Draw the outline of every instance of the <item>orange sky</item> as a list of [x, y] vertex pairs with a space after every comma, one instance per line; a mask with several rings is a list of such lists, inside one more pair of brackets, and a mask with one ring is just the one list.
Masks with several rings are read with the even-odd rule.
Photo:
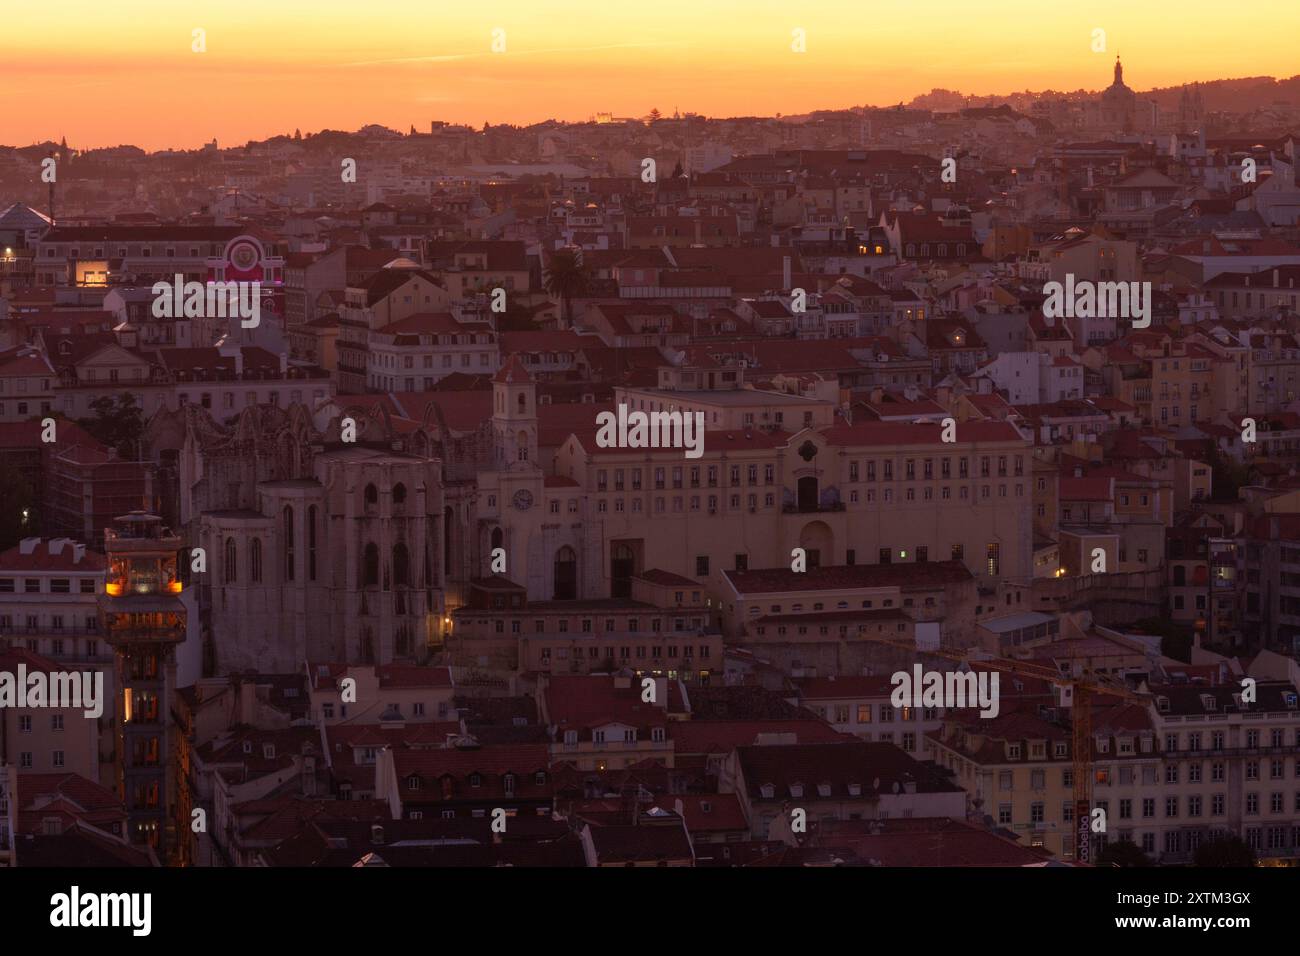
[[[631, 116], [682, 109], [713, 115], [764, 115], [904, 101], [935, 86], [981, 95], [1027, 89], [1097, 89], [1107, 85], [1116, 52], [1124, 57], [1127, 82], [1137, 90], [1207, 79], [1268, 74], [1284, 78], [1300, 71], [1293, 41], [1300, 33], [1300, 4], [1270, 0], [1234, 11], [1216, 0], [1092, 0], [1088, 3], [855, 0], [502, 0], [489, 4], [427, 0], [379, 6], [353, 0], [277, 0], [262, 4], [164, 0], [64, 1], [10, 4], [0, 44], [7, 80], [0, 88], [0, 144], [21, 145], [63, 136], [76, 148], [132, 143], [146, 148], [193, 147], [215, 137], [223, 147], [284, 132], [358, 128], [367, 123], [426, 129], [431, 118], [472, 124], [589, 118], [596, 110]], [[1093, 28], [1106, 30], [1106, 53], [1091, 51]], [[207, 51], [191, 52], [193, 29], [205, 29]], [[806, 53], [791, 52], [792, 30], [805, 30]], [[505, 30], [505, 53], [490, 51], [495, 28]]]

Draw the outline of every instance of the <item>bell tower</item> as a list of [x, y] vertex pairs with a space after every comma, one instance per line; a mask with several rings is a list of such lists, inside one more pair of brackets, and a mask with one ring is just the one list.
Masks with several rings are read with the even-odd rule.
[[536, 384], [517, 354], [512, 354], [493, 378], [493, 432], [498, 467], [504, 470], [519, 462], [537, 463], [537, 435]]

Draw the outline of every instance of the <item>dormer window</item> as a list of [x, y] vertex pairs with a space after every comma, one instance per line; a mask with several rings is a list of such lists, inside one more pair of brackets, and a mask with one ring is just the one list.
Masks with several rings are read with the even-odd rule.
[[1203, 708], [1207, 711], [1217, 711], [1217, 700], [1213, 695], [1203, 694], [1201, 697]]
[[1096, 747], [1099, 753], [1109, 753], [1109, 738], [1104, 736], [1096, 736], [1095, 741]]
[[802, 798], [805, 789], [801, 783], [795, 783], [790, 785], [790, 793], [793, 798]]
[[1170, 709], [1170, 702], [1168, 698], [1164, 696], [1158, 696], [1156, 700], [1158, 712], [1163, 713], [1169, 713]]
[[651, 735], [652, 742], [661, 743], [665, 741], [665, 730], [661, 727], [652, 728]]
[[481, 787], [482, 783], [482, 778], [480, 774], [476, 773], [470, 775], [469, 780], [470, 787], [476, 789]]
[[263, 745], [263, 756], [267, 759], [274, 759], [276, 754], [276, 749], [274, 743], [267, 743]]
[[862, 792], [861, 784], [857, 783], [850, 783], [847, 788], [850, 797], [860, 797]]
[[564, 735], [564, 743], [567, 745], [576, 745], [578, 741], [577, 736], [577, 732], [573, 730], [567, 730]]
[[408, 790], [419, 790], [421, 786], [420, 778], [417, 775], [413, 774], [406, 779], [406, 786]]
[[773, 784], [767, 783], [769, 784], [763, 784], [760, 788], [760, 793], [763, 799], [773, 799], [775, 795], [775, 788]]
[[1021, 745], [1018, 743], [1009, 743], [1007, 746], [1007, 754], [1009, 759], [1019, 760], [1021, 756]]
[[831, 794], [831, 785], [828, 783], [820, 783], [817, 788], [819, 797], [828, 798]]
[[1288, 692], [1284, 694], [1285, 706], [1289, 709], [1297, 709], [1297, 694], [1293, 692]]
[[251, 741], [244, 741], [242, 746], [243, 754], [251, 754], [253, 751], [253, 746]]

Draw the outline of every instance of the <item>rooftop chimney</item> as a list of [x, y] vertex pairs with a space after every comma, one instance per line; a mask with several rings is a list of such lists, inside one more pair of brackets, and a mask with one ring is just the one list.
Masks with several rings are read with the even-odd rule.
[[38, 537], [29, 537], [21, 540], [20, 545], [20, 554], [26, 555], [33, 554], [40, 543], [41, 539]]

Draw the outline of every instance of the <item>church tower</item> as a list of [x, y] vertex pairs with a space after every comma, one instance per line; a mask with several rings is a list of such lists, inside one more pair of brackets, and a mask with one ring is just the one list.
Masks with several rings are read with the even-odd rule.
[[492, 423], [498, 468], [508, 470], [520, 462], [536, 463], [538, 422], [536, 405], [537, 395], [536, 384], [517, 354], [512, 354], [493, 378], [493, 414]]

